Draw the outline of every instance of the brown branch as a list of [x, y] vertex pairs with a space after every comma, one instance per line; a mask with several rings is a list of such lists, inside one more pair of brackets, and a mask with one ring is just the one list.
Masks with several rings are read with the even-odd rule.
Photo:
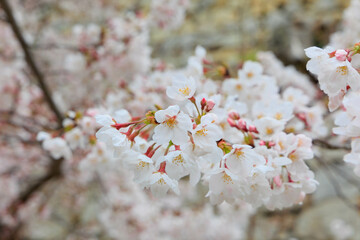
[[324, 148], [332, 150], [343, 150], [350, 151], [351, 149], [351, 147], [347, 146], [343, 146], [333, 145], [324, 140], [318, 139], [313, 139], [313, 145], [314, 145]]
[[48, 172], [37, 180], [21, 193], [18, 198], [14, 201], [13, 202], [8, 209], [10, 213], [15, 214], [18, 207], [25, 203], [32, 197], [34, 193], [40, 189], [49, 181], [56, 178], [61, 177], [62, 173], [61, 170], [61, 166], [64, 159], [62, 158], [58, 160], [52, 159], [52, 161], [53, 161], [49, 168]]
[[1, 7], [2, 7], [6, 15], [8, 21], [24, 53], [26, 62], [32, 71], [38, 83], [44, 94], [44, 96], [49, 106], [52, 110], [56, 116], [56, 117], [60, 127], [62, 123], [63, 116], [53, 100], [49, 89], [46, 83], [43, 75], [39, 69], [30, 50], [28, 45], [25, 40], [21, 31], [14, 17], [10, 6], [7, 0], [0, 0]]
[[255, 235], [256, 219], [256, 213], [254, 213], [249, 219], [249, 221], [247, 229], [247, 238], [245, 239], [250, 240], [254, 240]]
[[[46, 174], [38, 179], [27, 188], [8, 206], [7, 211], [13, 216], [17, 219], [17, 213], [20, 207], [26, 203], [33, 195], [50, 181], [50, 180], [58, 178], [62, 176], [61, 168], [62, 162], [65, 160], [62, 158], [58, 160], [52, 159], [52, 163], [50, 165], [49, 169]], [[0, 239], [23, 239], [17, 235], [21, 234], [21, 229], [23, 225], [23, 221], [19, 220], [18, 224], [13, 227], [12, 226], [8, 226], [1, 221], [0, 222]]]
[[350, 199], [348, 199], [342, 190], [342, 189], [338, 181], [334, 175], [333, 174], [330, 168], [325, 161], [318, 157], [315, 157], [316, 160], [326, 169], [328, 174], [325, 173], [325, 175], [331, 183], [333, 188], [335, 192], [337, 197], [342, 200], [344, 204], [350, 208], [355, 210], [358, 212], [360, 212], [360, 206], [351, 202]]
[[[44, 76], [40, 70], [37, 65], [34, 57], [31, 52], [29, 47], [25, 40], [21, 31], [14, 17], [13, 13], [9, 4], [7, 0], [0, 0], [0, 4], [5, 13], [7, 20], [13, 31], [24, 53], [26, 62], [33, 73], [37, 82], [42, 90], [45, 100], [55, 115], [58, 123], [59, 128], [61, 128], [64, 117], [55, 103], [52, 98], [50, 90], [47, 85]], [[33, 195], [47, 184], [50, 180], [55, 179], [62, 176], [61, 166], [64, 159], [55, 160], [51, 158], [51, 162], [47, 171], [45, 175], [41, 177], [32, 183], [8, 206], [8, 210], [10, 214], [17, 218], [17, 213], [20, 206], [25, 204]], [[22, 225], [21, 220], [15, 227], [5, 226], [0, 220], [0, 239], [15, 239]]]

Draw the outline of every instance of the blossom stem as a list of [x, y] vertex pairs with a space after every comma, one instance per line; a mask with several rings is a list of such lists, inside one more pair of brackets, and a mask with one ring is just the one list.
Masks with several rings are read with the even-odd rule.
[[169, 152], [169, 148], [173, 145], [174, 145], [171, 140], [168, 145], [164, 154], [165, 157], [168, 153]]

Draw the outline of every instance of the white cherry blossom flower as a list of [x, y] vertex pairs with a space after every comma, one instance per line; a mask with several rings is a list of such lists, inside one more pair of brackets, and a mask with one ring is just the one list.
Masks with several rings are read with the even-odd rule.
[[153, 163], [153, 160], [147, 156], [146, 155], [137, 153], [137, 152], [130, 150], [131, 151], [132, 151], [132, 155], [131, 152], [126, 159], [126, 163], [129, 167], [134, 173], [134, 181], [140, 184], [146, 184], [149, 182], [152, 175], [155, 170]]
[[286, 88], [282, 95], [282, 98], [286, 101], [290, 102], [295, 106], [293, 107], [303, 106], [307, 105], [310, 101], [310, 100], [309, 96], [304, 93], [305, 92], [300, 89], [291, 87], [287, 87], [289, 88]]
[[105, 143], [109, 151], [113, 152], [114, 156], [119, 154], [120, 149], [117, 148], [124, 147], [127, 143], [127, 138], [125, 134], [120, 132], [120, 131], [113, 127], [111, 126], [115, 124], [115, 121], [108, 115], [97, 115], [96, 118], [97, 123], [101, 124], [103, 127], [98, 130], [96, 134], [97, 139]]
[[316, 47], [310, 47], [304, 50], [307, 57], [311, 58], [307, 63], [306, 67], [308, 71], [309, 71], [314, 74], [318, 75], [321, 70], [322, 66], [324, 65], [326, 61], [330, 59], [329, 54], [330, 53], [334, 51], [334, 49], [330, 47], [325, 47], [327, 48], [323, 49]]
[[159, 125], [155, 127], [154, 131], [153, 140], [159, 144], [167, 144], [171, 140], [175, 145], [181, 145], [187, 143], [189, 139], [188, 133], [192, 128], [192, 123], [190, 118], [188, 115], [181, 112], [179, 106], [175, 105], [171, 106], [164, 110], [160, 110], [155, 113], [155, 118]]
[[205, 116], [201, 117], [201, 122], [192, 132], [193, 139], [195, 144], [200, 147], [202, 148], [211, 147], [215, 147], [216, 145], [216, 141], [220, 140], [222, 138], [223, 134], [220, 128], [215, 123], [216, 115], [214, 114], [206, 114]]
[[232, 172], [240, 175], [241, 178], [245, 178], [251, 176], [252, 172], [253, 174], [254, 168], [258, 165], [264, 165], [265, 161], [264, 157], [260, 155], [252, 149], [252, 147], [248, 145], [233, 145], [233, 149], [227, 154], [224, 157], [226, 165], [230, 170]]
[[196, 83], [193, 77], [186, 77], [185, 75], [179, 74], [180, 75], [175, 75], [173, 76], [172, 85], [168, 87], [167, 88], [166, 93], [169, 98], [180, 101], [183, 101], [192, 97], [193, 97], [194, 94], [196, 90]]
[[82, 149], [85, 145], [85, 142], [84, 133], [81, 131], [79, 127], [76, 127], [65, 133], [65, 139], [69, 145], [71, 149], [75, 149], [78, 147], [82, 147]]
[[269, 117], [265, 117], [254, 121], [254, 125], [255, 125], [259, 133], [260, 138], [265, 141], [270, 140], [274, 137], [273, 136], [280, 132], [284, 129], [284, 122], [282, 122], [273, 118]]
[[262, 75], [263, 69], [263, 68], [260, 63], [252, 61], [246, 61], [244, 64], [242, 69], [238, 71], [238, 76], [241, 81], [256, 81]]
[[210, 197], [211, 204], [219, 204], [225, 201], [230, 203], [234, 201], [234, 199], [240, 197], [241, 194], [239, 186], [239, 178], [229, 170], [225, 168], [220, 168], [213, 170], [209, 180], [209, 191], [206, 197]]
[[63, 156], [66, 160], [67, 159], [71, 158], [72, 154], [70, 149], [65, 140], [61, 138], [57, 137], [55, 138], [47, 139], [44, 141], [43, 141], [42, 145], [45, 150], [49, 151], [50, 155], [55, 159], [59, 159]]
[[158, 172], [154, 172], [151, 176], [149, 181], [150, 189], [152, 193], [155, 197], [164, 197], [170, 188], [171, 189], [177, 194], [180, 194], [180, 191], [178, 187], [178, 183], [176, 180], [172, 179], [165, 173]]
[[200, 170], [198, 164], [194, 161], [190, 157], [186, 152], [178, 150], [170, 152], [163, 158], [167, 161], [166, 168], [165, 167], [166, 172], [170, 177], [175, 179], [177, 180], [185, 176], [190, 174], [190, 182], [193, 186], [194, 185], [199, 181], [200, 177]]
[[335, 58], [331, 58], [322, 66], [318, 76], [320, 87], [324, 92], [330, 96], [338, 95], [341, 91], [345, 91], [348, 85], [354, 90], [360, 90], [360, 75], [357, 71], [351, 64], [348, 60], [343, 61], [339, 61]]

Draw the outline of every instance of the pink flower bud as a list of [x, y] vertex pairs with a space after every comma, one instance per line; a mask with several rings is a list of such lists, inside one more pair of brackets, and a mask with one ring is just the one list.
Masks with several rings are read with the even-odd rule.
[[228, 119], [227, 117], [227, 121], [231, 127], [236, 127], [236, 123], [234, 119], [233, 121], [233, 119], [229, 117]]
[[239, 119], [237, 124], [237, 128], [243, 131], [247, 132], [248, 130], [246, 125], [246, 121], [243, 119]]
[[263, 140], [260, 140], [259, 145], [261, 146], [265, 146], [266, 144], [267, 143]]
[[234, 111], [230, 111], [228, 114], [229, 118], [234, 119], [232, 120], [236, 120], [240, 119], [240, 115], [236, 112]]
[[339, 50], [338, 50], [335, 52], [335, 56], [337, 60], [341, 61], [345, 61], [347, 57], [348, 53], [346, 50], [341, 49]]
[[214, 107], [215, 106], [215, 102], [211, 100], [208, 100], [206, 106], [205, 111], [207, 112], [211, 111]]
[[203, 98], [200, 103], [201, 103], [201, 108], [202, 110], [206, 108], [205, 107], [207, 103], [206, 99], [204, 98]]
[[249, 125], [248, 128], [249, 132], [258, 133], [258, 131], [254, 125]]

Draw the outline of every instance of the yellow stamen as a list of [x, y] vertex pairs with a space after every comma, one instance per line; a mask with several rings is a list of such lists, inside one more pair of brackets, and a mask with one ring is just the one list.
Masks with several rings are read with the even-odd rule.
[[196, 132], [197, 135], [205, 136], [209, 133], [207, 133], [208, 130], [204, 128], [201, 129], [197, 131]]
[[266, 130], [266, 134], [269, 135], [273, 134], [274, 132], [275, 131], [271, 128], [267, 127]]
[[174, 128], [177, 123], [176, 118], [176, 116], [172, 117], [171, 117], [166, 120], [165, 123], [169, 128]]
[[343, 74], [343, 76], [348, 74], [348, 70], [347, 66], [341, 66], [336, 68], [336, 72], [340, 73], [342, 76]]
[[234, 151], [234, 155], [235, 154], [237, 158], [239, 158], [245, 154], [243, 153], [245, 152], [241, 151], [241, 149], [237, 149]]
[[184, 159], [180, 153], [179, 155], [174, 158], [172, 162], [173, 163], [176, 165], [180, 165], [181, 163], [181, 166], [184, 162]]
[[254, 75], [254, 73], [250, 72], [248, 74], [247, 72], [247, 77], [250, 78], [252, 78]]
[[243, 88], [244, 87], [240, 84], [236, 84], [236, 87], [235, 85], [236, 90], [241, 91]]
[[149, 163], [142, 161], [141, 161], [137, 164], [137, 168], [143, 168], [149, 166]]
[[275, 119], [280, 120], [282, 119], [283, 115], [282, 113], [276, 113], [275, 115]]
[[180, 92], [186, 96], [188, 96], [190, 93], [190, 88], [187, 86], [183, 87], [185, 88], [180, 88], [179, 91]]
[[232, 178], [224, 172], [223, 176], [222, 177], [223, 180], [226, 184], [233, 183]]
[[280, 142], [279, 140], [278, 145], [279, 145], [281, 150], [284, 150], [285, 148], [281, 140]]
[[160, 185], [165, 185], [166, 184], [164, 180], [163, 179], [163, 178], [160, 179], [156, 182]]
[[288, 155], [288, 158], [292, 160], [294, 162], [298, 160], [297, 156], [293, 153], [292, 153]]

